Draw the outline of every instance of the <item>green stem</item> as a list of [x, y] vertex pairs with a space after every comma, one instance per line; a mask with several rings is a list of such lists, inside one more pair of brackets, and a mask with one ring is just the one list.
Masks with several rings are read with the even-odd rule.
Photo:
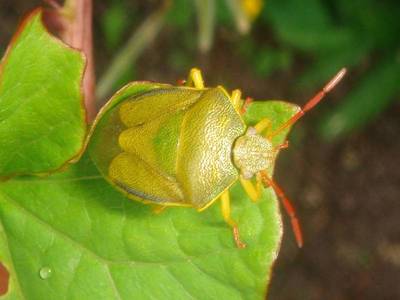
[[147, 18], [144, 22], [132, 35], [125, 46], [117, 53], [110, 66], [105, 73], [100, 79], [98, 83], [96, 93], [97, 99], [102, 100], [109, 96], [116, 82], [131, 66], [147, 46], [152, 42], [160, 31], [169, 5], [169, 0], [160, 9]]
[[238, 31], [242, 34], [245, 34], [249, 32], [250, 28], [250, 23], [242, 8], [241, 4], [239, 0], [226, 0], [227, 5], [230, 9], [234, 17]]
[[198, 38], [198, 44], [200, 51], [204, 53], [209, 51], [212, 45], [214, 35], [215, 27], [215, 11], [216, 9], [215, 0], [196, 0], [195, 2], [197, 10], [197, 15], [199, 31]]
[[92, 0], [66, 0], [62, 9], [67, 19], [65, 31], [63, 33], [62, 39], [68, 44], [77, 49], [82, 50], [86, 57], [86, 66], [83, 83], [83, 89], [85, 100], [85, 104], [87, 112], [87, 116], [89, 121], [93, 119], [96, 113], [95, 98], [95, 77], [94, 66], [93, 47], [92, 24]]

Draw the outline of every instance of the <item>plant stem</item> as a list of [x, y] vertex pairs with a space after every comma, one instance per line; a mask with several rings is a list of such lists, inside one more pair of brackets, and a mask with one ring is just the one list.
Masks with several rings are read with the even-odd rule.
[[235, 19], [236, 25], [238, 30], [241, 34], [245, 34], [249, 32], [250, 28], [250, 24], [249, 20], [246, 16], [241, 5], [241, 4], [240, 0], [226, 0], [227, 5], [230, 9]]
[[215, 0], [196, 0], [195, 2], [197, 10], [198, 27], [199, 32], [198, 37], [198, 45], [200, 52], [205, 53], [209, 51], [212, 45], [214, 35], [215, 27], [215, 15], [216, 5]]
[[146, 19], [139, 28], [135, 31], [133, 33], [126, 44], [117, 54], [103, 76], [101, 77], [97, 86], [96, 94], [97, 98], [101, 101], [107, 97], [108, 97], [118, 79], [124, 74], [143, 51], [155, 38], [159, 32], [161, 30], [166, 13], [169, 6], [169, 1], [165, 1], [164, 5], [158, 10]]
[[88, 121], [91, 121], [94, 117], [96, 113], [95, 96], [95, 76], [94, 67], [93, 46], [92, 23], [92, 0], [66, 0], [63, 8], [62, 9], [67, 18], [66, 26], [62, 33], [62, 39], [68, 44], [77, 49], [82, 50], [86, 57], [86, 66], [83, 83], [83, 89]]

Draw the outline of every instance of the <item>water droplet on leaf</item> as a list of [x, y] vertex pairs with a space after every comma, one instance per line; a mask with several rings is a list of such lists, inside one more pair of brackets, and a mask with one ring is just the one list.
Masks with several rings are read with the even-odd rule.
[[47, 279], [51, 276], [52, 272], [52, 269], [48, 267], [42, 267], [39, 271], [39, 275], [41, 279]]

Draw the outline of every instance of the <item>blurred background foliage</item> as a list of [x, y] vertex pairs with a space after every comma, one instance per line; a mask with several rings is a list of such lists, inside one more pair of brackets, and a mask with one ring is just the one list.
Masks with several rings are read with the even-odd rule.
[[[139, 28], [132, 32], [136, 20], [141, 17], [142, 6], [131, 1], [111, 0], [100, 21], [107, 50], [118, 53], [122, 47], [128, 48], [128, 55], [118, 54], [117, 58], [122, 56], [121, 68], [129, 71], [118, 70], [119, 78], [113, 73], [111, 78], [100, 77], [100, 98], [103, 98], [123, 83], [134, 79], [135, 60], [158, 35], [163, 35], [165, 26], [178, 37], [173, 50], [166, 59], [170, 67], [180, 72], [186, 70], [195, 63], [194, 54], [197, 50], [205, 56], [215, 45], [215, 33], [220, 31], [230, 34], [235, 30], [231, 51], [236, 52], [252, 69], [255, 75], [261, 78], [266, 78], [278, 72], [286, 72], [292, 69], [298, 59], [305, 61], [306, 65], [296, 81], [297, 88], [310, 90], [318, 88], [343, 66], [349, 67], [351, 73], [352, 89], [338, 104], [320, 119], [318, 129], [320, 136], [329, 140], [345, 135], [355, 129], [359, 129], [376, 117], [395, 100], [400, 88], [400, 24], [399, 19], [400, 1], [355, 0], [351, 1], [292, 0], [274, 1], [250, 0], [180, 0], [159, 2], [154, 5], [154, 10]], [[126, 42], [127, 31], [133, 35], [133, 40]]]
[[[398, 280], [400, 276], [400, 171], [400, 141], [398, 137], [400, 129], [400, 1], [396, 0], [178, 0], [171, 1], [153, 0], [107, 0], [94, 2], [94, 22], [96, 69], [98, 81], [97, 93], [100, 107], [121, 85], [133, 80], [148, 80], [171, 83], [185, 77], [191, 67], [196, 66], [202, 69], [207, 83], [212, 86], [222, 84], [229, 90], [240, 88], [245, 96], [250, 96], [257, 100], [281, 99], [302, 104], [344, 65], [350, 70], [347, 76], [325, 101], [299, 122], [290, 138], [291, 147], [283, 153], [278, 162], [275, 178], [293, 199], [302, 222], [305, 238], [305, 249], [297, 250], [285, 218], [286, 233], [270, 289], [271, 299], [400, 299]], [[0, 50], [4, 50], [22, 15], [37, 5], [42, 4], [41, 0], [0, 0]]]

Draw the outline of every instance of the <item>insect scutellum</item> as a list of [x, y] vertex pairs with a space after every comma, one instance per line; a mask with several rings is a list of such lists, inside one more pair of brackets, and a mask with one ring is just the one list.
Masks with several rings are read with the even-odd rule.
[[[269, 177], [268, 172], [272, 168], [277, 155], [280, 150], [288, 147], [288, 142], [275, 146], [272, 142], [272, 138], [297, 122], [306, 112], [310, 110], [322, 100], [326, 94], [332, 90], [343, 77], [346, 73], [346, 69], [342, 68], [316, 95], [309, 99], [306, 103], [299, 111], [283, 124], [273, 131], [271, 131], [271, 120], [265, 118], [260, 121], [254, 126], [249, 126], [246, 131], [242, 136], [238, 137], [232, 146], [232, 154], [233, 162], [240, 172], [239, 179], [244, 189], [252, 201], [256, 202], [261, 196], [262, 190], [262, 186], [268, 187], [272, 187], [280, 200], [290, 218], [293, 230], [298, 246], [302, 248], [303, 240], [300, 225], [291, 202], [280, 187]], [[239, 248], [244, 248], [246, 245], [240, 240], [238, 228], [236, 222], [230, 217], [230, 202], [229, 191], [225, 190], [221, 195], [221, 206], [222, 214], [225, 220], [233, 229], [234, 238], [236, 243]], [[241, 94], [240, 90], [234, 90], [231, 95], [230, 99], [237, 112], [243, 115], [252, 100], [248, 97], [244, 102], [241, 98]], [[187, 85], [192, 85], [196, 88], [204, 89], [204, 82], [200, 70], [194, 68], [190, 72]], [[256, 177], [256, 185], [254, 186], [252, 179]]]

